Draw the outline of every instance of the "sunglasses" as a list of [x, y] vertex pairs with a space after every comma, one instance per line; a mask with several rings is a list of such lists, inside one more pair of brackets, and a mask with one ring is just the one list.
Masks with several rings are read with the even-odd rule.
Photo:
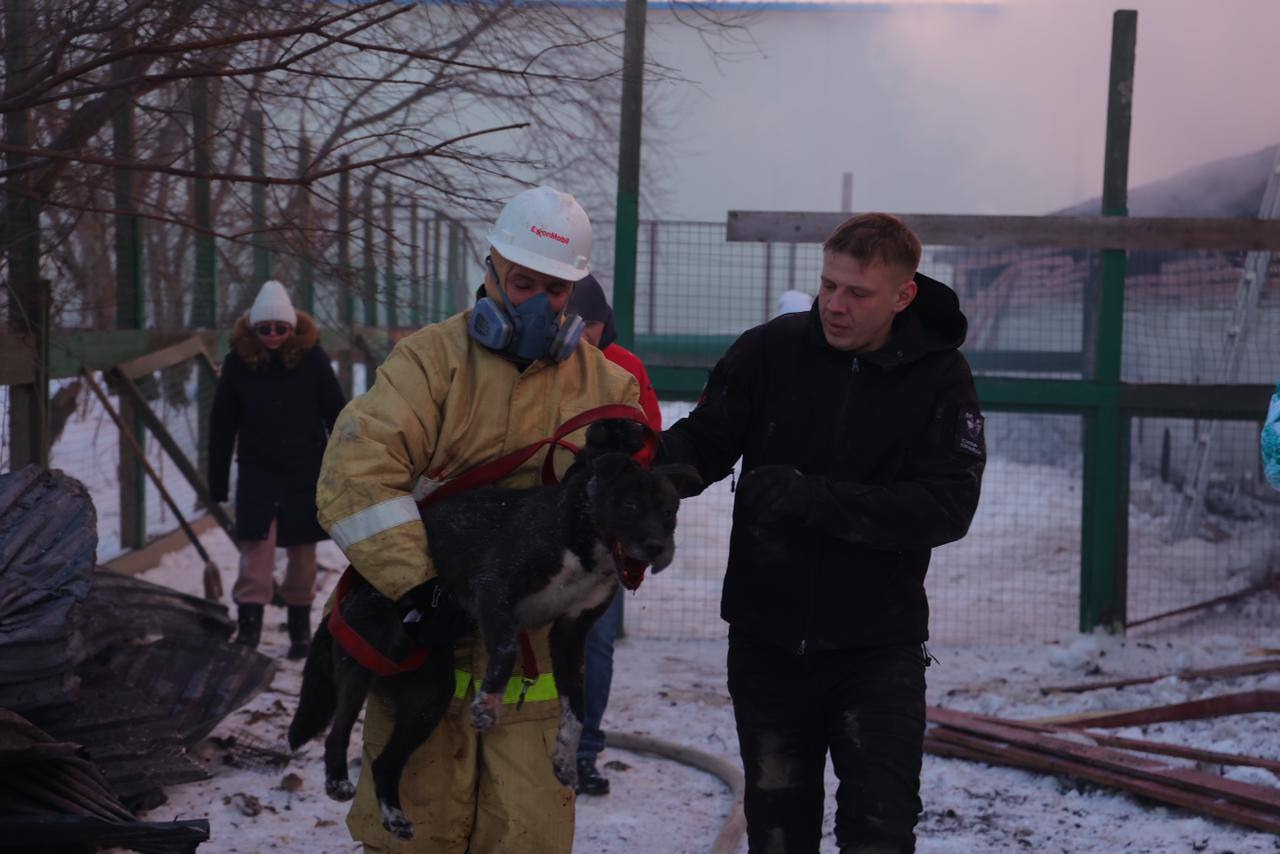
[[254, 329], [256, 333], [262, 336], [274, 335], [281, 336], [289, 334], [291, 327], [288, 323], [279, 322], [277, 323], [262, 323], [255, 325]]

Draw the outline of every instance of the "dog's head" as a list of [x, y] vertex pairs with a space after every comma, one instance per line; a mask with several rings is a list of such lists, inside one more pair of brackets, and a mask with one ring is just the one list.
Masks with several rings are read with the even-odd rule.
[[625, 453], [607, 453], [589, 461], [589, 478], [586, 489], [591, 506], [590, 513], [603, 540], [611, 551], [622, 583], [629, 589], [635, 589], [642, 579], [645, 565], [652, 565], [655, 573], [667, 567], [674, 557], [674, 533], [680, 500], [678, 487], [689, 487], [689, 480], [700, 480], [695, 469], [684, 465], [661, 466], [646, 470]]

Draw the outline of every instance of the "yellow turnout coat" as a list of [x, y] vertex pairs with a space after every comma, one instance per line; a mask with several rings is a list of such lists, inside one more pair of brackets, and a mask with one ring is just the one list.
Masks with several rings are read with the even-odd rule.
[[[524, 370], [475, 342], [467, 333], [468, 311], [422, 329], [399, 342], [382, 366], [370, 391], [349, 403], [340, 415], [328, 443], [317, 488], [318, 519], [363, 577], [383, 594], [396, 600], [435, 574], [414, 498], [474, 467], [551, 435], [560, 424], [588, 409], [608, 403], [638, 404], [639, 386], [631, 375], [606, 360], [599, 350], [583, 343], [565, 362], [537, 361]], [[559, 714], [547, 642], [547, 628], [530, 633], [540, 677], [518, 712], [513, 701], [503, 706], [496, 728], [481, 736], [471, 727], [467, 706], [486, 663], [482, 647], [475, 637], [457, 647], [458, 690], [443, 723], [407, 765], [401, 785], [402, 807], [418, 828], [413, 843], [400, 843], [383, 830], [368, 769], [390, 734], [390, 711], [371, 696], [364, 723], [364, 763], [347, 826], [370, 851], [570, 852], [573, 832], [573, 793], [554, 779], [550, 759]], [[503, 486], [526, 487], [539, 484], [542, 452], [501, 481]], [[562, 473], [571, 459], [561, 450], [556, 469]], [[506, 699], [514, 701], [519, 689], [513, 684]], [[583, 442], [582, 432], [567, 437], [576, 444]]]

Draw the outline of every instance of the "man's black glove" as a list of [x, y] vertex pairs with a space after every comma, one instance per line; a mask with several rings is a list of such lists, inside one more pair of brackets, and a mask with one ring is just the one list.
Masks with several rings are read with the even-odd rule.
[[808, 515], [811, 499], [811, 481], [791, 465], [777, 464], [758, 467], [745, 474], [736, 488], [736, 507], [748, 521], [764, 524], [801, 519]]
[[438, 578], [434, 577], [411, 590], [396, 603], [401, 611], [404, 631], [416, 642], [428, 646], [453, 643], [473, 629], [473, 622], [469, 614], [455, 603]]

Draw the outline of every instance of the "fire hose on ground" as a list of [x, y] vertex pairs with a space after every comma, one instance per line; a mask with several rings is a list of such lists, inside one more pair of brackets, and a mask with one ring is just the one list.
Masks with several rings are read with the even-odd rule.
[[743, 803], [745, 785], [744, 776], [736, 764], [718, 756], [685, 746], [675, 744], [656, 738], [639, 734], [610, 732], [606, 734], [606, 746], [636, 753], [648, 754], [675, 761], [698, 769], [717, 777], [727, 785], [731, 791], [734, 801], [727, 817], [711, 847], [711, 854], [734, 854], [746, 832], [746, 825]]

